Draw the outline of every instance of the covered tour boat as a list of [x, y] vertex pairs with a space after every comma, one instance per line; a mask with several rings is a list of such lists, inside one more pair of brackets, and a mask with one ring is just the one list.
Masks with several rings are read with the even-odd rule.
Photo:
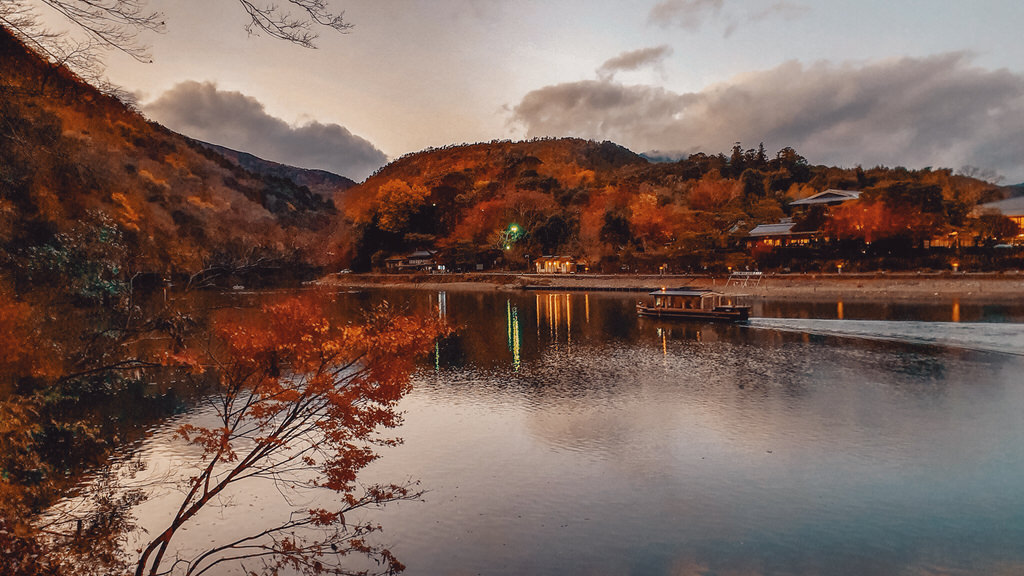
[[674, 289], [661, 289], [650, 293], [654, 303], [642, 302], [637, 303], [637, 311], [640, 316], [662, 318], [711, 321], [736, 322], [746, 322], [749, 318], [750, 307], [733, 304], [734, 296], [729, 296], [709, 289], [682, 287]]

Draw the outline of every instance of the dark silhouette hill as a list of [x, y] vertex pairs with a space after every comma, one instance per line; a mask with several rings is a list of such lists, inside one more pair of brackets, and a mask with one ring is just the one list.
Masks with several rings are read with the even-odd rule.
[[311, 191], [327, 199], [332, 199], [334, 195], [344, 191], [356, 185], [354, 181], [344, 176], [320, 169], [309, 169], [292, 166], [264, 159], [249, 153], [235, 150], [223, 146], [199, 141], [200, 144], [209, 148], [251, 173], [266, 177], [277, 178], [290, 181], [300, 186], [305, 186]]

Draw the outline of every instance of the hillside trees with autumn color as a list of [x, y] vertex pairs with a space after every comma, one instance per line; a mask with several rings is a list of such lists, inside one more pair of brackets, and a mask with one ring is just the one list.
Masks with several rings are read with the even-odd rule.
[[318, 260], [319, 239], [332, 222], [334, 206], [307, 189], [278, 178], [261, 177], [247, 171], [208, 148], [169, 131], [87, 85], [65, 69], [55, 69], [0, 28], [0, 197], [0, 207], [9, 226], [0, 239], [0, 256], [17, 275], [31, 270], [33, 251], [55, 249], [59, 237], [84, 221], [109, 220], [125, 246], [124, 258], [118, 267], [122, 281], [136, 274], [189, 276], [208, 268], [217, 268], [222, 274], [259, 267], [284, 273]]
[[[671, 269], [678, 270], [724, 269], [726, 264], [765, 265], [770, 261], [753, 258], [742, 239], [756, 225], [794, 218], [799, 231], [821, 231], [839, 238], [899, 247], [923, 246], [934, 237], [952, 234], [977, 235], [977, 220], [971, 213], [979, 203], [998, 199], [1003, 192], [996, 185], [948, 170], [814, 166], [789, 146], [771, 156], [762, 145], [745, 151], [738, 143], [730, 155], [697, 153], [673, 163], [652, 163], [614, 144], [570, 139], [538, 139], [527, 142], [500, 141], [432, 149], [396, 160], [335, 200], [344, 206], [347, 239], [335, 233], [339, 265], [365, 270], [382, 267], [385, 258], [421, 249], [438, 250], [440, 262], [455, 270], [472, 269], [472, 263], [521, 270], [533, 255], [570, 255], [606, 271]], [[793, 208], [790, 203], [830, 188], [864, 191], [863, 199], [836, 210]], [[397, 186], [404, 190], [419, 190], [412, 204], [396, 202], [394, 209], [407, 215], [398, 220], [390, 218], [379, 199]], [[831, 256], [803, 251], [810, 267]], [[508, 232], [513, 225], [517, 231], [513, 238]]]
[[[193, 287], [215, 283], [274, 281], [308, 274], [320, 264], [321, 240], [336, 214], [332, 203], [289, 181], [251, 173], [212, 150], [153, 123], [64, 69], [40, 58], [0, 28], [0, 350], [0, 509], [0, 551], [4, 568], [18, 574], [116, 573], [126, 560], [120, 553], [123, 535], [133, 528], [128, 512], [141, 493], [121, 487], [106, 471], [112, 451], [138, 437], [147, 425], [181, 407], [182, 400], [170, 391], [153, 391], [153, 385], [189, 369], [188, 342], [205, 330], [194, 293], [185, 301], [163, 291], [164, 280]], [[73, 492], [84, 506], [70, 514], [49, 513], [51, 505]]]

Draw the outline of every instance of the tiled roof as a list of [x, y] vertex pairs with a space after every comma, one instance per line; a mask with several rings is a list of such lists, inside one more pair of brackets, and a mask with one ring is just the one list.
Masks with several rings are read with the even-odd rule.
[[749, 232], [748, 236], [753, 237], [780, 235], [787, 235], [792, 234], [792, 229], [795, 225], [795, 222], [781, 222], [783, 223], [763, 224], [757, 226]]
[[848, 201], [858, 199], [861, 194], [861, 191], [852, 191], [832, 189], [824, 191], [803, 199], [791, 202], [790, 205], [805, 205], [828, 204], [842, 203]]

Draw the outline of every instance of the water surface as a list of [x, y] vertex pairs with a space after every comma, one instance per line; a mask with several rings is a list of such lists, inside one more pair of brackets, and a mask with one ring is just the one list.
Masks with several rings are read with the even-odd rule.
[[[406, 441], [366, 471], [366, 480], [419, 479], [428, 491], [425, 502], [405, 502], [371, 516], [385, 526], [384, 540], [413, 574], [1016, 574], [1024, 572], [1024, 378], [1024, 331], [1012, 307], [986, 313], [984, 307], [960, 310], [954, 323], [951, 303], [905, 306], [895, 318], [890, 307], [820, 305], [823, 311], [810, 318], [779, 318], [793, 303], [758, 305], [757, 314], [773, 316], [744, 327], [638, 319], [632, 307], [636, 297], [616, 295], [372, 291], [340, 295], [338, 314], [344, 317], [383, 298], [423, 313], [441, 314], [461, 330], [440, 345], [415, 377], [416, 388], [402, 404], [407, 420], [399, 432]], [[185, 537], [193, 546], [280, 510], [273, 487], [253, 487], [233, 498], [236, 505]], [[168, 463], [189, 458], [164, 430], [158, 430], [143, 449], [151, 460]], [[164, 505], [158, 497], [139, 510], [144, 523], [153, 522]]]

